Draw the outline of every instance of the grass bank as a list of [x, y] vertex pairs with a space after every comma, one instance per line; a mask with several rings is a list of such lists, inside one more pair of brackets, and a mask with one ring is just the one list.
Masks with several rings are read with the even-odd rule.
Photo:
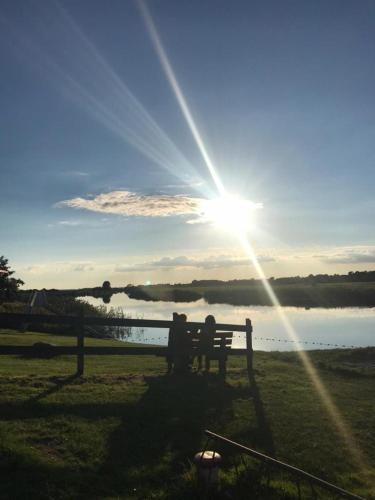
[[[309, 352], [323, 381], [350, 427], [366, 459], [368, 470], [360, 470], [325, 411], [295, 353], [255, 352], [255, 382], [250, 389], [244, 359], [230, 359], [226, 383], [220, 382], [214, 370], [208, 377], [192, 374], [182, 379], [165, 375], [165, 360], [155, 357], [87, 356], [85, 376], [78, 379], [71, 376], [75, 370], [75, 357], [63, 356], [52, 359], [34, 359], [0, 355], [0, 454], [1, 498], [8, 499], [184, 499], [199, 498], [191, 457], [204, 446], [203, 429], [207, 428], [255, 448], [275, 455], [279, 458], [368, 498], [375, 498], [374, 474], [375, 466], [375, 389], [375, 350], [346, 350]], [[219, 498], [248, 498], [253, 489], [255, 498], [296, 498], [296, 486], [275, 476], [268, 488], [254, 463], [245, 468], [238, 463], [238, 476], [234, 467], [235, 457], [227, 450], [221, 450], [225, 459]], [[0, 332], [0, 344], [31, 344], [37, 341], [46, 341], [61, 345], [75, 342], [71, 337], [34, 333], [23, 334], [4, 330]], [[110, 345], [117, 341], [87, 339], [87, 345]]]

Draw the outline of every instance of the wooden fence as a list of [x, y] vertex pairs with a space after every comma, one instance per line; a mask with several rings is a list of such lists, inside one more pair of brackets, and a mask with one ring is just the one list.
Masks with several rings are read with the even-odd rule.
[[[77, 316], [36, 314], [0, 313], [0, 327], [19, 328], [23, 325], [41, 324], [68, 325], [76, 330], [76, 346], [32, 345], [25, 346], [5, 345], [0, 345], [0, 355], [33, 355], [42, 354], [46, 356], [67, 355], [77, 355], [77, 375], [84, 375], [84, 361], [86, 355], [145, 355], [168, 356], [168, 346], [121, 346], [120, 341], [118, 346], [85, 346], [85, 326], [99, 326], [157, 328], [171, 329], [177, 326], [176, 321], [122, 318], [93, 317], [81, 315]], [[215, 331], [220, 338], [220, 332], [228, 331], [235, 332], [244, 332], [246, 336], [246, 348], [235, 348], [224, 346], [223, 348], [226, 355], [245, 355], [247, 359], [247, 366], [249, 373], [252, 371], [253, 363], [252, 332], [252, 323], [247, 318], [244, 325], [222, 324], [215, 324]], [[188, 331], [201, 329], [206, 324], [199, 322], [187, 322], [183, 324]]]

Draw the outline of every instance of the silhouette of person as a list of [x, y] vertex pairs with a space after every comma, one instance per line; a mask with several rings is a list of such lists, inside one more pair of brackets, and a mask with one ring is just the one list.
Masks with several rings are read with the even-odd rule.
[[[197, 351], [193, 350], [193, 346], [197, 346], [198, 348], [198, 353], [199, 351], [199, 343], [198, 328], [194, 327], [190, 329], [189, 334], [189, 367], [192, 368], [193, 366], [195, 357], [199, 358], [199, 355], [197, 355]], [[198, 340], [198, 343], [195, 343], [194, 340]]]
[[174, 336], [174, 350], [173, 348], [174, 356], [174, 371], [177, 373], [183, 373], [188, 370], [191, 339], [186, 327], [187, 316], [184, 314], [180, 314], [177, 319], [176, 324]]
[[198, 369], [202, 369], [202, 355], [206, 356], [205, 357], [205, 370], [208, 371], [210, 370], [210, 356], [212, 353], [214, 345], [214, 339], [216, 327], [216, 323], [215, 319], [213, 315], [208, 315], [205, 319], [205, 324], [200, 331], [199, 348], [198, 365]]

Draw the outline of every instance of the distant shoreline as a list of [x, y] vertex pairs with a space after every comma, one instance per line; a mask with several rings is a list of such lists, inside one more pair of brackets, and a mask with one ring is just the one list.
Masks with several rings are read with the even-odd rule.
[[[150, 301], [164, 301], [182, 303], [193, 302], [203, 299], [209, 304], [226, 304], [236, 306], [269, 306], [273, 305], [266, 291], [261, 283], [248, 284], [240, 281], [236, 283], [230, 282], [209, 283], [195, 282], [189, 284], [133, 286], [111, 288], [110, 290], [104, 290], [100, 287], [92, 288], [61, 290], [46, 290], [48, 294], [53, 294], [61, 296], [79, 297], [90, 296], [102, 298], [104, 303], [109, 304], [112, 294], [125, 293], [132, 299]], [[289, 283], [281, 284], [273, 283], [272, 287], [282, 306], [290, 306], [308, 308], [375, 307], [375, 281], [362, 283]], [[20, 294], [30, 294], [32, 291], [21, 291]]]
[[[161, 285], [133, 287], [126, 292], [130, 298], [142, 300], [157, 301], [192, 302], [203, 299], [209, 304], [226, 304], [236, 306], [269, 306], [273, 305], [262, 284], [250, 285], [231, 285], [222, 286], [213, 285], [203, 286], [173, 286]], [[282, 306], [291, 306], [307, 308], [323, 307], [327, 308], [346, 307], [375, 307], [375, 282], [371, 283], [346, 283], [324, 284], [292, 284], [274, 285], [273, 289]]]

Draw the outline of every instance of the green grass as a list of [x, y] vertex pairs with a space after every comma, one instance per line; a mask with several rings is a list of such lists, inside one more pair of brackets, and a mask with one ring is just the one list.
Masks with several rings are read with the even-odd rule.
[[[311, 352], [311, 359], [364, 454], [367, 470], [360, 468], [343, 442], [309, 380], [295, 353], [255, 353], [255, 385], [250, 390], [244, 358], [230, 358], [226, 383], [221, 382], [215, 370], [207, 377], [193, 373], [185, 377], [165, 376], [165, 360], [156, 357], [120, 356], [86, 356], [84, 377], [74, 379], [75, 357], [63, 356], [50, 359], [35, 359], [0, 355], [0, 466], [2, 499], [183, 499], [200, 498], [192, 463], [193, 455], [204, 447], [205, 439], [202, 431], [206, 428], [265, 452], [275, 452], [276, 457], [368, 498], [375, 498], [375, 430], [374, 349], [350, 351], [339, 350]], [[261, 498], [296, 498], [296, 487], [289, 481], [273, 472], [269, 486], [256, 463], [238, 464], [238, 475], [235, 469], [236, 456], [228, 450], [218, 447], [225, 459], [218, 498]], [[75, 338], [36, 333], [18, 333], [2, 330], [0, 334], [0, 344], [28, 344], [44, 340], [59, 345], [74, 344]], [[116, 341], [87, 339], [87, 345], [116, 345]]]

